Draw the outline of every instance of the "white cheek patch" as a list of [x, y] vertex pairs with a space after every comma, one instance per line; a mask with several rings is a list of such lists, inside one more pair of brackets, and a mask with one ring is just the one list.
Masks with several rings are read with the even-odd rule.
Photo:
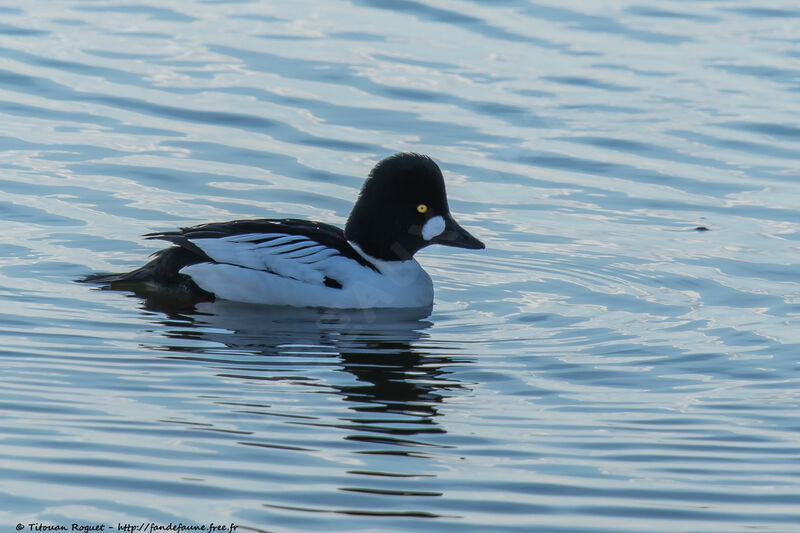
[[445, 227], [445, 222], [442, 216], [436, 216], [429, 219], [424, 225], [422, 229], [422, 236], [426, 241], [430, 241], [433, 238], [439, 235], [444, 231]]

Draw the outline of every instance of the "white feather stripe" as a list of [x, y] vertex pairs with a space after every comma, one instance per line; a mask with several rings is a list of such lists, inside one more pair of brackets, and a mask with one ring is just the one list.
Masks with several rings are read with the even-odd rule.
[[316, 253], [323, 250], [331, 250], [323, 245], [313, 245], [315, 246], [310, 246], [301, 250], [296, 251], [286, 255], [290, 255], [295, 258], [299, 258], [308, 256]]
[[311, 264], [323, 261], [324, 260], [339, 255], [338, 251], [327, 248], [320, 251], [310, 255], [298, 258], [296, 260], [306, 264]]
[[318, 246], [318, 242], [307, 240], [306, 240], [285, 244], [281, 246], [271, 246], [267, 247], [263, 246], [251, 246], [251, 249], [256, 250], [261, 250], [266, 253], [275, 254], [286, 254], [293, 251], [306, 249], [313, 246]]
[[285, 252], [281, 254], [284, 257], [295, 259], [299, 259], [306, 256], [311, 255], [325, 248], [321, 246], [310, 246], [307, 247], [288, 252]]
[[[293, 235], [282, 235], [274, 238], [264, 237], [271, 239], [261, 243], [257, 243], [257, 246], [262, 247], [273, 247], [287, 244], [292, 243], [305, 241], [306, 242], [315, 242], [303, 236]], [[252, 240], [258, 240], [257, 238]]]

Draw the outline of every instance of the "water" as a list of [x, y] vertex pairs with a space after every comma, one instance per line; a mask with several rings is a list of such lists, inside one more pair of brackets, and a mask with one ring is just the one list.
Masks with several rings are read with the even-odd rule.
[[[798, 353], [800, 202], [800, 13], [795, 2], [738, 2], [530, 1], [178, 2], [38, 2], [0, 7], [0, 220], [0, 523], [93, 524], [230, 524], [263, 532], [356, 531], [682, 532], [797, 531], [800, 520]], [[159, 245], [139, 235], [208, 221], [289, 215], [343, 225], [363, 177], [375, 161], [400, 149], [428, 153], [443, 167], [455, 217], [488, 245], [482, 252], [428, 248], [418, 256], [435, 281], [436, 301], [431, 316], [277, 309], [220, 302], [189, 308], [168, 300], [93, 289], [72, 281], [87, 273], [135, 268]]]

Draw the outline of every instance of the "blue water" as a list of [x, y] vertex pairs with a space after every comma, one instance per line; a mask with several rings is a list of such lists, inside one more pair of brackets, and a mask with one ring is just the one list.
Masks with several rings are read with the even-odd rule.
[[[573, 1], [381, 0], [269, 2], [147, 2], [33, 2], [0, 6], [0, 480], [0, 524], [100, 524], [238, 524], [240, 531], [280, 532], [796, 532], [800, 526], [800, 269], [800, 10], [795, 2]], [[430, 154], [444, 170], [452, 209], [459, 221], [488, 245], [485, 251], [427, 248], [417, 257], [434, 279], [436, 302], [430, 317], [404, 313], [291, 310], [219, 302], [193, 307], [162, 298], [93, 289], [73, 280], [94, 271], [121, 271], [140, 265], [159, 245], [139, 235], [198, 223], [252, 217], [302, 217], [343, 225], [362, 180], [376, 160], [402, 149]]]

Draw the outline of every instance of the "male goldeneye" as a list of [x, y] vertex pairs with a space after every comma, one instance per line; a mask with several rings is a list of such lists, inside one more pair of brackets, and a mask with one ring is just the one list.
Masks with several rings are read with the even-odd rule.
[[418, 250], [435, 243], [470, 249], [483, 249], [485, 245], [456, 223], [449, 211], [443, 176], [437, 164], [427, 156], [414, 153], [398, 153], [380, 161], [370, 172], [362, 187], [344, 230], [328, 224], [296, 219], [256, 219], [204, 224], [175, 231], [146, 234], [145, 238], [165, 240], [177, 245], [157, 252], [149, 263], [128, 273], [91, 275], [83, 280], [117, 286], [139, 283], [187, 291], [197, 296], [263, 304], [305, 307], [355, 308], [431, 306], [433, 299], [432, 280], [413, 257]]

